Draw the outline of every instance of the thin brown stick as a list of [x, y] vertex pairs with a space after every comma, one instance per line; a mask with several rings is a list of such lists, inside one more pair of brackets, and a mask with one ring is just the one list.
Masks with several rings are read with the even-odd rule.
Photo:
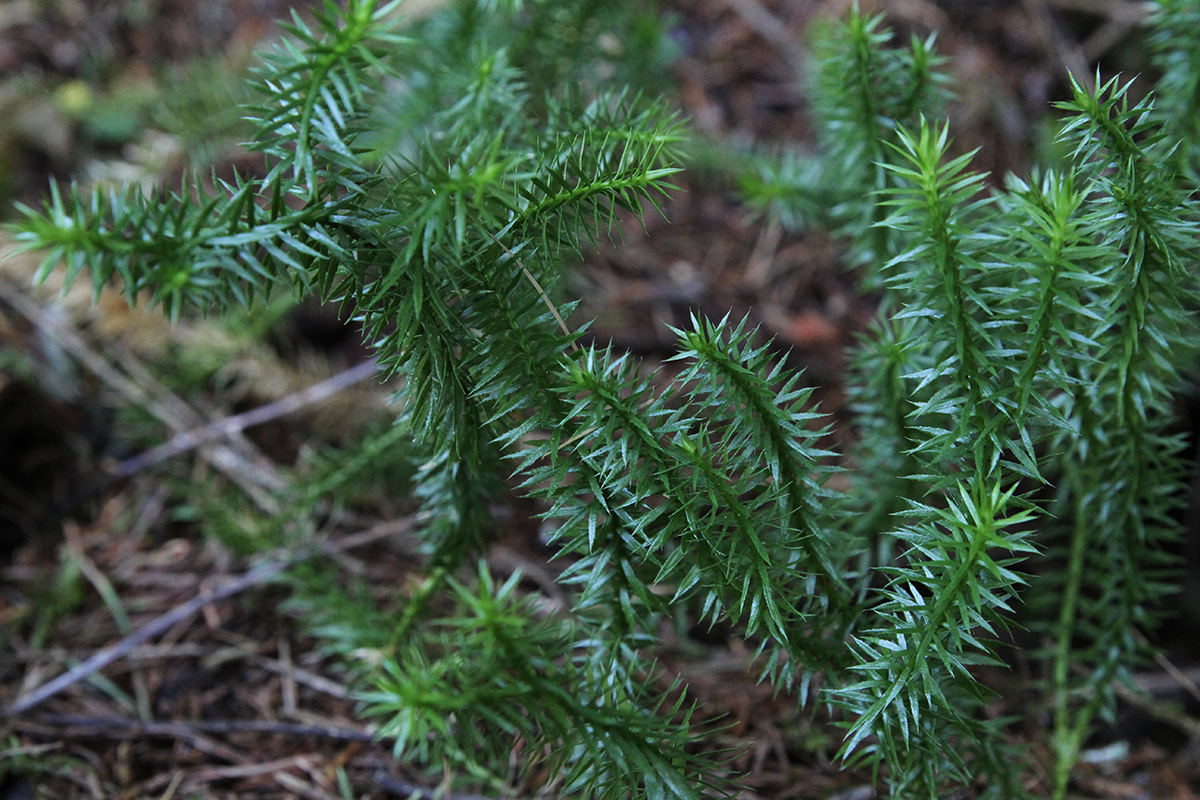
[[[514, 253], [488, 230], [487, 235], [511, 258], [516, 262], [521, 269], [523, 274], [539, 294], [545, 304], [551, 312], [565, 336], [570, 336], [571, 332], [558, 310], [534, 275]], [[573, 351], [578, 348], [572, 341], [569, 346]]]
[[1113, 685], [1116, 693], [1125, 701], [1154, 719], [1168, 724], [1185, 733], [1193, 743], [1200, 742], [1200, 721], [1190, 716], [1174, 704], [1161, 701], [1144, 693], [1130, 688], [1124, 684], [1118, 682]]
[[176, 771], [173, 775], [171, 781], [161, 796], [159, 800], [171, 800], [175, 794], [184, 777], [184, 773], [181, 771]]
[[117, 477], [128, 477], [152, 465], [257, 425], [288, 415], [306, 406], [320, 402], [347, 388], [376, 374], [377, 370], [375, 359], [371, 359], [306, 388], [240, 414], [216, 420], [206, 425], [179, 433], [168, 442], [120, 462], [114, 472]]
[[[350, 693], [344, 686], [322, 676], [283, 661], [256, 655], [250, 657], [250, 662], [262, 668], [281, 676], [288, 682], [294, 685], [302, 685], [317, 691], [342, 700], [349, 699]], [[286, 645], [286, 640], [279, 643], [282, 649]]]
[[735, 12], [754, 31], [777, 48], [793, 66], [803, 62], [803, 53], [798, 34], [790, 30], [786, 23], [778, 17], [759, 0], [724, 0], [725, 4]]
[[249, 778], [261, 775], [271, 775], [285, 769], [298, 768], [304, 756], [293, 755], [267, 762], [255, 763], [243, 763], [230, 766], [214, 767], [202, 767], [191, 772], [187, 777], [188, 783], [206, 783], [241, 778]]
[[19, 698], [7, 710], [7, 716], [17, 716], [67, 688], [89, 677], [151, 639], [164, 633], [210, 604], [227, 598], [266, 582], [293, 564], [318, 553], [328, 553], [359, 546], [402, 530], [406, 532], [411, 529], [411, 520], [406, 519], [383, 524], [359, 533], [337, 542], [331, 542], [319, 547], [298, 548], [288, 553], [266, 560], [239, 576], [229, 580], [214, 589], [204, 592], [160, 615], [115, 643], [98, 651], [86, 660]]
[[53, 743], [34, 745], [24, 745], [0, 750], [0, 763], [11, 759], [26, 758], [36, 756], [40, 756], [61, 749], [64, 743], [58, 742]]
[[[1195, 700], [1200, 701], [1200, 688], [1194, 678], [1183, 671], [1172, 662], [1161, 652], [1154, 650], [1154, 658], [1156, 662], [1163, 670], [1179, 687], [1183, 689]], [[1135, 635], [1140, 644], [1149, 648], [1150, 644], [1142, 633], [1135, 631]]]
[[1046, 0], [1023, 0], [1023, 4], [1032, 22], [1037, 33], [1048, 53], [1057, 59], [1064, 72], [1075, 79], [1082, 86], [1089, 91], [1095, 91], [1095, 75], [1089, 70], [1087, 61], [1079, 44], [1069, 39], [1063, 34], [1050, 11]]
[[31, 718], [28, 723], [56, 729], [55, 734], [64, 738], [111, 735], [123, 738], [136, 737], [167, 737], [188, 739], [196, 734], [262, 733], [289, 736], [322, 738], [335, 740], [369, 742], [377, 738], [371, 731], [345, 727], [293, 723], [263, 720], [243, 720], [239, 719], [219, 720], [156, 721], [122, 717], [106, 717], [59, 714], [45, 714]]
[[280, 771], [273, 775], [274, 781], [288, 791], [307, 800], [340, 800], [337, 796], [331, 794], [311, 783], [286, 772]]

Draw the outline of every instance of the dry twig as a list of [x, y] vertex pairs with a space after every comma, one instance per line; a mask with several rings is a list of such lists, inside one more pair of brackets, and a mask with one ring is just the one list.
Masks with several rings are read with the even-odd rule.
[[758, 34], [777, 48], [792, 66], [796, 66], [803, 62], [803, 51], [797, 34], [790, 30], [788, 26], [759, 0], [724, 0], [725, 4], [738, 14], [745, 23]]
[[371, 359], [297, 392], [240, 414], [216, 420], [206, 425], [179, 433], [168, 442], [120, 462], [113, 473], [118, 477], [128, 477], [152, 465], [215, 441], [227, 438], [246, 429], [292, 413], [306, 406], [320, 402], [347, 388], [376, 374], [376, 361]]

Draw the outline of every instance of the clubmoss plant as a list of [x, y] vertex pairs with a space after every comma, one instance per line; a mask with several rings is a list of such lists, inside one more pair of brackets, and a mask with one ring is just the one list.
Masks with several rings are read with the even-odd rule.
[[[365, 593], [331, 590], [317, 563], [296, 574], [298, 602], [330, 649], [357, 660], [365, 707], [401, 757], [444, 766], [503, 791], [603, 798], [698, 798], [732, 791], [721, 753], [704, 748], [679, 683], [654, 665], [660, 624], [685, 610], [697, 621], [728, 621], [755, 647], [761, 676], [805, 706], [816, 697], [838, 711], [846, 763], [870, 765], [895, 797], [944, 797], [957, 786], [991, 798], [1027, 795], [1007, 719], [995, 715], [983, 674], [1001, 667], [1014, 623], [1039, 637], [1050, 706], [1051, 795], [1063, 798], [1084, 740], [1113, 703], [1111, 688], [1145, 655], [1141, 641], [1169, 584], [1162, 546], [1177, 534], [1181, 440], [1171, 432], [1170, 402], [1195, 354], [1195, 222], [1178, 147], [1184, 129], [1115, 79], [1073, 89], [1060, 135], [1075, 155], [1063, 168], [989, 185], [936, 120], [946, 92], [930, 40], [894, 48], [880, 19], [858, 14], [817, 34], [814, 103], [823, 131], [817, 153], [761, 162], [744, 183], [748, 199], [791, 224], [825, 225], [846, 238], [867, 282], [886, 290], [877, 325], [856, 356], [858, 446], [847, 492], [835, 492], [810, 395], [744, 321], [697, 319], [678, 333], [680, 375], [662, 388], [628, 354], [583, 345], [558, 286], [564, 263], [612, 227], [616, 210], [654, 210], [682, 160], [683, 124], [662, 104], [612, 86], [646, 73], [619, 46], [652, 24], [629, 3], [463, 2], [396, 33], [401, 3], [326, 5], [312, 27], [297, 18], [256, 75], [256, 149], [268, 167], [206, 190], [198, 179], [175, 193], [106, 188], [54, 190], [43, 211], [26, 210], [17, 235], [47, 254], [42, 273], [59, 267], [161, 305], [170, 316], [250, 305], [279, 290], [336, 300], [363, 326], [385, 370], [403, 375], [402, 421], [425, 455], [414, 479], [429, 558], [398, 613], [382, 613]], [[483, 564], [493, 499], [514, 488], [537, 500], [561, 560], [564, 603], [546, 606], [512, 579], [499, 584]]]
[[[1073, 82], [1058, 136], [1072, 158], [1058, 170], [1006, 178], [1002, 188], [988, 188], [969, 168], [971, 154], [950, 154], [945, 128], [925, 121], [934, 106], [903, 110], [923, 117], [915, 124], [882, 112], [871, 120], [846, 108], [884, 108], [885, 98], [908, 97], [934, 83], [918, 74], [930, 60], [923, 45], [878, 61], [863, 84], [880, 99], [837, 105], [824, 70], [842, 74], [879, 22], [854, 19], [830, 34], [813, 89], [819, 119], [839, 146], [763, 164], [746, 192], [785, 221], [822, 222], [865, 248], [866, 282], [887, 287], [874, 337], [861, 345], [857, 359], [862, 463], [885, 477], [863, 482], [848, 500], [873, 548], [869, 562], [893, 576], [884, 603], [867, 606], [885, 622], [859, 635], [861, 682], [832, 690], [831, 696], [858, 713], [847, 746], [875, 735], [897, 796], [938, 796], [938, 761], [967, 781], [992, 762], [978, 688], [959, 669], [988, 656], [997, 621], [1015, 617], [1047, 641], [1045, 689], [1052, 699], [1053, 797], [1065, 797], [1072, 767], [1097, 719], [1113, 711], [1112, 689], [1147, 655], [1143, 637], [1171, 586], [1164, 547], [1178, 535], [1183, 443], [1173, 425], [1173, 401], [1196, 357], [1196, 217], [1190, 207], [1195, 85], [1185, 70], [1198, 42], [1185, 4], [1162, 3], [1153, 22], [1168, 100], [1157, 110], [1154, 95], [1131, 103], [1128, 82], [1097, 79], [1095, 92]], [[814, 221], [809, 200], [835, 174], [853, 178], [838, 185], [843, 198], [876, 209]], [[946, 514], [999, 538], [977, 551], [925, 526]], [[858, 148], [845, 142], [878, 141], [874, 173], [853, 168]], [[1020, 616], [1009, 607], [1025, 576], [1010, 571], [1018, 554], [1028, 555]], [[957, 683], [973, 697], [947, 704], [941, 693]], [[981, 589], [957, 570], [973, 571], [990, 584]], [[971, 560], [988, 552], [1008, 555], [994, 564]], [[958, 616], [958, 634], [943, 627], [946, 613]], [[975, 764], [962, 754], [985, 741]], [[818, 167], [796, 170], [805, 159]]]
[[1172, 136], [1180, 140], [1182, 145], [1177, 152], [1183, 170], [1194, 184], [1200, 177], [1200, 40], [1195, 33], [1200, 24], [1200, 8], [1187, 0], [1157, 0], [1153, 21], [1149, 31], [1154, 64], [1163, 73], [1156, 88], [1157, 107]]

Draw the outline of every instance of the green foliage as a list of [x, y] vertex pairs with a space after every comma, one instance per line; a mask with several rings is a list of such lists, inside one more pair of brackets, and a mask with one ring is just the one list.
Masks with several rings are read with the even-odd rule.
[[846, 21], [830, 20], [820, 23], [813, 33], [809, 91], [814, 115], [821, 123], [818, 133], [820, 155], [791, 151], [778, 158], [758, 159], [742, 178], [743, 192], [751, 205], [768, 205], [792, 227], [813, 223], [852, 233], [850, 257], [855, 263], [878, 264], [890, 256], [888, 226], [881, 225], [884, 209], [873, 197], [896, 184], [887, 167], [889, 148], [897, 142], [902, 129], [915, 129], [922, 114], [936, 117], [947, 100], [946, 77], [938, 69], [943, 60], [933, 51], [933, 37], [923, 40], [914, 36], [907, 47], [896, 47], [882, 17], [853, 14]]
[[1182, 143], [1179, 153], [1184, 168], [1193, 184], [1200, 176], [1200, 41], [1195, 34], [1200, 22], [1200, 8], [1188, 0], [1156, 0], [1150, 27], [1152, 49], [1156, 65], [1163, 73], [1156, 88], [1157, 108], [1164, 123]]
[[[1094, 92], [1075, 85], [1060, 135], [1074, 159], [1061, 169], [990, 184], [935, 119], [946, 95], [930, 40], [895, 48], [880, 19], [855, 14], [816, 33], [813, 104], [821, 129], [818, 152], [756, 159], [746, 197], [788, 225], [825, 225], [846, 239], [867, 283], [885, 290], [878, 321], [854, 359], [858, 444], [846, 493], [831, 490], [831, 461], [810, 396], [745, 322], [697, 320], [677, 333], [680, 374], [663, 386], [627, 355], [580, 344], [557, 290], [564, 263], [612, 228], [616, 210], [654, 210], [682, 158], [683, 126], [663, 105], [612, 85], [632, 78], [630, 54], [605, 38], [654, 28], [626, 2], [460, 2], [397, 35], [390, 7], [362, 0], [326, 8], [312, 27], [298, 20], [257, 72], [254, 143], [268, 167], [206, 191], [197, 179], [175, 193], [71, 188], [25, 214], [18, 237], [47, 253], [42, 275], [64, 261], [71, 281], [88, 271], [96, 287], [119, 281], [132, 301], [144, 292], [170, 315], [253, 305], [279, 289], [337, 300], [361, 323], [388, 371], [403, 375], [401, 426], [314, 474], [306, 503], [368, 470], [410, 433], [423, 456], [414, 478], [428, 560], [395, 612], [361, 588], [339, 589], [319, 563], [295, 571], [296, 604], [329, 651], [344, 655], [369, 688], [361, 697], [400, 757], [454, 768], [502, 791], [532, 791], [544, 775], [561, 796], [693, 798], [729, 792], [723, 754], [704, 750], [683, 690], [654, 664], [659, 623], [688, 608], [698, 621], [727, 621], [756, 648], [763, 677], [805, 705], [817, 687], [846, 729], [841, 757], [874, 768], [895, 797], [945, 797], [955, 786], [1002, 799], [1023, 794], [1008, 721], [992, 714], [985, 674], [1000, 668], [1016, 622], [1044, 640], [1055, 797], [1065, 797], [1071, 769], [1095, 720], [1113, 707], [1111, 687], [1134, 667], [1170, 582], [1163, 548], [1176, 534], [1181, 442], [1171, 429], [1171, 399], [1196, 351], [1196, 220], [1189, 208], [1181, 106], [1129, 101], [1127, 84], [1102, 80]], [[492, 526], [487, 508], [511, 486], [537, 500], [561, 560], [564, 601], [552, 604], [480, 566]], [[1186, 12], [1165, 1], [1158, 31], [1176, 30]], [[1174, 44], [1159, 51], [1172, 74]]]
[[243, 79], [244, 65], [237, 59], [221, 60], [202, 59], [168, 69], [159, 80], [170, 89], [161, 93], [151, 112], [151, 119], [154, 126], [176, 137], [185, 148], [191, 162], [196, 165], [213, 164], [233, 150], [237, 145], [253, 136], [254, 129], [246, 119], [240, 104], [250, 100], [250, 89]]
[[497, 776], [495, 765], [507, 762], [514, 742], [521, 741], [534, 755], [521, 766], [523, 771], [546, 769], [561, 782], [561, 794], [615, 799], [628, 796], [632, 777], [647, 797], [698, 797], [695, 780], [709, 760], [688, 752], [688, 713], [682, 710], [683, 696], [664, 709], [665, 693], [652, 692], [648, 681], [654, 670], [633, 649], [610, 653], [600, 660], [577, 640], [569, 621], [552, 617], [539, 619], [529, 600], [517, 599], [518, 574], [497, 587], [481, 563], [474, 588], [447, 580], [457, 608], [386, 661], [376, 690], [364, 696], [370, 713], [389, 716], [380, 734], [396, 740], [395, 753], [415, 755], [424, 763], [452, 762], [481, 777]]
[[[1184, 440], [1171, 430], [1173, 394], [1181, 388], [1181, 371], [1195, 362], [1198, 339], [1195, 318], [1196, 223], [1179, 175], [1161, 165], [1180, 144], [1168, 137], [1153, 115], [1150, 99], [1130, 105], [1124, 87], [1111, 80], [1091, 95], [1076, 85], [1074, 98], [1062, 106], [1075, 114], [1062, 133], [1077, 138], [1076, 163], [1096, 188], [1093, 210], [1097, 224], [1105, 224], [1100, 242], [1111, 251], [1093, 270], [1105, 278], [1105, 292], [1097, 298], [1108, 311], [1092, 337], [1098, 345], [1097, 357], [1081, 374], [1064, 408], [1066, 421], [1079, 433], [1064, 442], [1063, 474], [1056, 503], [1059, 519], [1071, 520], [1070, 553], [1059, 622], [1055, 684], [1058, 700], [1055, 743], [1071, 759], [1083, 744], [1092, 717], [1103, 709], [1113, 680], [1124, 678], [1137, 662], [1128, 656], [1142, 651], [1134, 632], [1152, 624], [1152, 610], [1171, 589], [1171, 561], [1162, 557], [1161, 546], [1177, 537]], [[1079, 692], [1068, 668], [1082, 659], [1096, 666], [1083, 685], [1090, 695], [1072, 718], [1065, 695]], [[1075, 632], [1083, 630], [1091, 641], [1083, 652], [1072, 652]], [[1091, 593], [1097, 602], [1082, 602]]]
[[[863, 343], [857, 359], [864, 464], [889, 476], [854, 493], [847, 506], [869, 522], [859, 526], [889, 584], [854, 643], [861, 681], [833, 689], [830, 696], [855, 715], [843, 750], [888, 765], [894, 796], [940, 796], [947, 780], [974, 783], [982, 774], [996, 796], [1015, 796], [1001, 728], [985, 716], [971, 666], [995, 659], [994, 643], [1024, 583], [1022, 622], [1054, 644], [1044, 651], [1053, 706], [1054, 797], [1066, 796], [1071, 769], [1096, 719], [1113, 708], [1112, 687], [1141, 662], [1144, 638], [1172, 587], [1166, 547], [1178, 534], [1183, 442], [1173, 431], [1173, 397], [1196, 356], [1196, 219], [1189, 206], [1187, 162], [1174, 157], [1193, 146], [1192, 115], [1175, 99], [1156, 111], [1153, 96], [1132, 104], [1128, 85], [1113, 78], [1092, 92], [1075, 83], [1058, 138], [1073, 156], [1063, 171], [1009, 178], [1002, 189], [969, 172], [971, 154], [953, 155], [945, 128], [889, 114], [884, 97], [845, 102], [845, 108], [877, 108], [875, 171], [840, 169], [857, 182], [844, 190], [876, 206], [858, 216], [832, 220], [838, 232], [868, 244], [868, 279], [887, 286], [877, 338]], [[1171, 92], [1196, 41], [1194, 26], [1183, 35], [1184, 6], [1164, 3], [1156, 23]], [[788, 222], [807, 214], [803, 190], [781, 169], [774, 184], [751, 194]], [[895, 86], [889, 97], [902, 97], [924, 55], [914, 47], [913, 55], [879, 62], [872, 86]], [[854, 21], [823, 46], [827, 65], [849, 63], [871, 22]], [[830, 142], [847, 129], [844, 110], [821, 119]], [[846, 145], [827, 146], [829, 163], [842, 164]]]

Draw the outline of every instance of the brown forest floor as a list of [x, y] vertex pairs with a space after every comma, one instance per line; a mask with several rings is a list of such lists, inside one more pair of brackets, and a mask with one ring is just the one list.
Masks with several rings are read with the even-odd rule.
[[[359, 718], [334, 660], [315, 648], [271, 579], [280, 562], [245, 558], [199, 520], [220, 510], [227, 527], [254, 527], [279, 510], [275, 493], [311, 452], [357, 438], [387, 418], [385, 389], [361, 382], [301, 412], [150, 466], [130, 459], [179, 433], [288, 396], [361, 364], [365, 351], [326, 309], [305, 308], [286, 314], [257, 345], [219, 326], [189, 322], [174, 329], [106, 297], [96, 308], [80, 291], [61, 298], [27, 289], [34, 260], [9, 257], [0, 267], [0, 706], [45, 694], [18, 714], [0, 716], [0, 798], [430, 798], [439, 778], [397, 765]], [[840, 265], [840, 245], [823, 234], [792, 235], [752, 217], [725, 187], [685, 174], [666, 214], [592, 256], [575, 279], [596, 336], [653, 361], [672, 354], [668, 325], [682, 325], [690, 313], [748, 315], [783, 346], [837, 423], [849, 420], [840, 387], [845, 351], [873, 314], [874, 300], [858, 295]], [[32, 2], [0, 1], [0, 185], [12, 196], [35, 202], [50, 175], [121, 174], [122, 163], [153, 161], [154, 140], [120, 114], [161, 88], [163, 66], [208, 53], [240, 60], [291, 4], [283, 0]], [[1066, 68], [1140, 71], [1145, 66], [1135, 26], [1144, 9], [1133, 0], [895, 0], [877, 4], [902, 31], [936, 32], [956, 76], [955, 131], [964, 147], [982, 147], [976, 166], [996, 173], [1025, 171], [1043, 134], [1047, 104], [1062, 93]], [[807, 141], [806, 101], [798, 88], [804, 30], [816, 16], [845, 11], [847, 0], [666, 0], [683, 54], [672, 71], [683, 111], [707, 134], [749, 141]], [[746, 772], [744, 798], [871, 798], [868, 776], [842, 773], [832, 760], [837, 734], [796, 716], [793, 703], [754, 683], [739, 641], [716, 637], [673, 647], [663, 662], [686, 678], [705, 715], [733, 714], [720, 743], [745, 749], [734, 765]], [[1134, 708], [1078, 769], [1078, 795], [1099, 798], [1193, 798], [1200, 794], [1200, 723], [1169, 723]], [[319, 522], [325, 557], [387, 604], [413, 572], [412, 507], [407, 499], [372, 484], [354, 510], [332, 509]], [[546, 570], [531, 510], [515, 500], [490, 556], [497, 572]], [[1183, 625], [1163, 633], [1184, 674], [1166, 662], [1139, 677], [1165, 699], [1181, 700], [1198, 656]], [[105, 116], [101, 103], [68, 94], [89, 84], [104, 87], [118, 114]], [[170, 370], [187, 363], [213, 378], [197, 386]], [[192, 363], [205, 357], [227, 359], [215, 372]], [[74, 101], [94, 112], [80, 117], [63, 111]]]

